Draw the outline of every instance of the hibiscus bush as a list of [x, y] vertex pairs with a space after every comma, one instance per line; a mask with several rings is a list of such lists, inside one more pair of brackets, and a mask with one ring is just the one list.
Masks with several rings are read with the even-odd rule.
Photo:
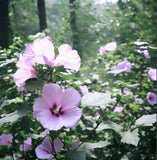
[[156, 91], [157, 71], [155, 61], [156, 57], [155, 53], [157, 49], [146, 42], [141, 42], [137, 41], [126, 44], [118, 44], [114, 41], [100, 46], [94, 58], [87, 61], [80, 58], [79, 53], [68, 44], [61, 44], [56, 47], [49, 36], [41, 36], [31, 40], [25, 45], [21, 39], [16, 39], [12, 46], [7, 50], [1, 50], [0, 60], [1, 59], [1, 84], [0, 130], [0, 158], [3, 159], [51, 159], [84, 160], [101, 159], [115, 160], [117, 159], [126, 160], [155, 159], [155, 145], [156, 133], [155, 129], [157, 96]]

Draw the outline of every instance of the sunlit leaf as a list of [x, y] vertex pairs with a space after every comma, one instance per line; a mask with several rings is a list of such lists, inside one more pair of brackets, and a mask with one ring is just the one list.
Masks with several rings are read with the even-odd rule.
[[20, 109], [8, 114], [3, 118], [0, 119], [0, 126], [1, 126], [5, 123], [9, 122], [12, 123], [18, 119], [18, 118], [22, 117], [28, 113], [30, 111], [31, 111], [32, 108], [29, 106], [25, 104], [21, 104], [21, 108]]
[[86, 142], [81, 145], [78, 149], [79, 150], [83, 150], [84, 149], [89, 150], [97, 148], [102, 148], [110, 144], [108, 141], [98, 141], [100, 142], [92, 143], [88, 143]]
[[138, 129], [136, 129], [132, 131], [129, 130], [125, 132], [122, 132], [120, 133], [122, 137], [121, 142], [134, 145], [135, 146], [137, 146], [140, 139], [138, 136]]
[[96, 92], [92, 93], [91, 93], [83, 96], [81, 100], [82, 107], [83, 106], [98, 106], [105, 105], [112, 102], [115, 102], [115, 99], [113, 98], [111, 98], [111, 93], [109, 92], [105, 93]]
[[138, 125], [148, 126], [152, 126], [153, 124], [153, 123], [157, 122], [157, 114], [154, 114], [150, 115], [144, 115], [138, 119], [136, 120], [135, 124]]
[[44, 132], [43, 132], [39, 134], [29, 134], [29, 137], [34, 138], [32, 139], [37, 139], [41, 137], [45, 137], [47, 134], [45, 130]]
[[113, 69], [113, 70], [108, 72], [108, 73], [115, 74], [115, 75], [125, 71], [124, 69]]
[[1, 110], [3, 107], [11, 104], [13, 103], [17, 104], [15, 103], [19, 103], [23, 102], [23, 99], [18, 97], [15, 97], [17, 98], [5, 100], [0, 107]]
[[122, 127], [119, 125], [113, 122], [109, 121], [103, 121], [98, 127], [96, 130], [96, 131], [100, 131], [106, 129], [112, 129], [118, 132], [122, 130]]
[[65, 156], [68, 158], [70, 158], [70, 160], [86, 160], [86, 152], [84, 151], [78, 151], [72, 150], [74, 151], [70, 151], [66, 152]]

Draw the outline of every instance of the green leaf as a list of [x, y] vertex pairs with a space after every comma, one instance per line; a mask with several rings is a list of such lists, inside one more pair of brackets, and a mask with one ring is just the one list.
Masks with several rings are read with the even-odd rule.
[[17, 104], [15, 103], [19, 103], [23, 102], [23, 99], [18, 97], [15, 97], [17, 98], [5, 100], [0, 107], [1, 110], [3, 107], [11, 104], [13, 103]]
[[24, 86], [26, 90], [31, 91], [33, 91], [38, 88], [42, 88], [43, 85], [42, 82], [41, 82], [36, 79], [29, 79], [28, 81], [27, 79], [25, 86]]
[[82, 107], [83, 106], [98, 106], [105, 105], [112, 102], [115, 102], [115, 98], [111, 98], [111, 93], [109, 92], [105, 93], [95, 92], [93, 93], [91, 93], [83, 96], [81, 100]]
[[138, 136], [138, 129], [136, 129], [132, 131], [129, 130], [125, 132], [122, 132], [120, 133], [122, 137], [121, 142], [134, 145], [135, 146], [137, 146], [140, 139]]
[[19, 118], [25, 115], [30, 111], [31, 111], [32, 107], [31, 107], [26, 104], [21, 104], [23, 105], [20, 109], [15, 111], [11, 113], [6, 115], [5, 117], [0, 119], [0, 126], [1, 126], [5, 123], [9, 122], [13, 123], [15, 121]]
[[65, 158], [70, 158], [70, 160], [86, 160], [86, 152], [84, 151], [78, 151], [72, 150], [74, 151], [70, 151], [66, 152], [65, 156], [67, 157]]
[[96, 130], [96, 131], [100, 131], [106, 129], [112, 129], [118, 132], [120, 132], [122, 129], [123, 128], [119, 125], [113, 122], [109, 121], [104, 121], [101, 123], [100, 124]]
[[144, 115], [138, 119], [136, 120], [135, 124], [138, 125], [148, 126], [152, 126], [153, 124], [153, 123], [157, 122], [157, 114], [154, 114], [150, 115]]
[[83, 149], [89, 150], [97, 148], [102, 148], [110, 144], [108, 141], [98, 141], [100, 142], [92, 143], [88, 143], [86, 142], [81, 145], [78, 149], [79, 150], [85, 150]]
[[41, 137], [45, 137], [47, 135], [46, 131], [44, 131], [39, 134], [29, 134], [29, 138], [30, 137], [34, 139], [37, 139]]
[[115, 75], [125, 71], [124, 69], [114, 69], [114, 70], [107, 72], [113, 74]]

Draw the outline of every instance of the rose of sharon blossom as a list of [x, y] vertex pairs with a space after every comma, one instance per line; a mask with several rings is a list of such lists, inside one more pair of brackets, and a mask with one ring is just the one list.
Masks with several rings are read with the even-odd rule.
[[26, 151], [30, 149], [32, 144], [32, 139], [30, 138], [26, 138], [28, 139], [24, 141], [24, 144], [20, 145], [20, 150], [22, 151]]
[[157, 104], [157, 95], [155, 93], [149, 92], [147, 95], [147, 100], [149, 104]]
[[127, 72], [131, 69], [131, 63], [127, 61], [122, 61], [124, 62], [121, 62], [118, 64], [116, 69], [122, 69]]
[[[128, 88], [124, 88], [123, 91], [123, 93], [127, 94], [127, 95], [132, 93]], [[120, 89], [119, 94], [122, 95], [122, 91]]]
[[117, 48], [117, 44], [114, 40], [114, 42], [107, 43], [105, 47], [106, 49], [106, 51], [113, 51]]
[[102, 45], [99, 49], [99, 55], [103, 55], [106, 51], [113, 51], [117, 48], [117, 44], [114, 40], [114, 42], [107, 43], [103, 48]]
[[144, 50], [143, 53], [146, 58], [148, 59], [152, 58], [149, 56], [149, 54], [148, 50]]
[[60, 66], [64, 66], [64, 68], [72, 69], [78, 71], [80, 67], [80, 60], [81, 62], [80, 56], [79, 56], [77, 51], [76, 50], [72, 50], [71, 46], [67, 44], [62, 45], [58, 48], [59, 54], [57, 55], [55, 55], [53, 42], [52, 44], [51, 39], [51, 38], [47, 36], [47, 37], [35, 40], [33, 43], [34, 44], [28, 44], [23, 55], [26, 63], [27, 64], [31, 65], [35, 65], [35, 63], [42, 64], [46, 64], [50, 66], [51, 67]]
[[157, 69], [150, 69], [148, 73], [149, 78], [154, 81], [157, 81]]
[[63, 91], [62, 92], [61, 88], [56, 84], [51, 83], [49, 84], [44, 85], [43, 89], [43, 93], [42, 97], [36, 99], [36, 100], [33, 106], [34, 112], [34, 116], [37, 117], [43, 126], [43, 127], [48, 129], [51, 130], [57, 130], [64, 126], [70, 128], [68, 127], [73, 127], [77, 125], [78, 121], [79, 121], [82, 114], [82, 112], [80, 108], [78, 108], [79, 103], [81, 98], [79, 93], [73, 88], [69, 88]]
[[88, 90], [87, 86], [85, 84], [84, 86], [80, 86], [81, 91], [83, 95], [85, 95], [89, 93]]
[[115, 107], [114, 112], [122, 113], [120, 112], [122, 112], [124, 108], [122, 107]]
[[28, 65], [26, 65], [24, 59], [22, 55], [21, 54], [19, 60], [16, 65], [18, 67], [20, 67], [15, 73], [13, 76], [13, 79], [15, 83], [18, 87], [19, 90], [22, 91], [24, 90], [24, 86], [26, 81], [27, 80], [31, 78], [35, 78], [36, 77], [36, 73], [34, 68], [32, 66]]
[[61, 45], [58, 49], [59, 53], [56, 58], [54, 62], [54, 66], [62, 66], [63, 64], [64, 68], [72, 69], [78, 71], [80, 67], [80, 60], [81, 62], [80, 56], [79, 56], [77, 51], [76, 50], [72, 50], [71, 46], [67, 44], [63, 44], [65, 45]]
[[61, 151], [61, 149], [63, 146], [63, 144], [59, 138], [56, 138], [53, 143], [53, 147], [52, 147], [50, 139], [47, 137], [45, 138], [44, 139], [41, 145], [37, 146], [37, 149], [36, 147], [35, 152], [38, 158], [43, 159], [51, 159], [55, 156], [53, 155]]
[[35, 65], [35, 63], [42, 64], [47, 64], [51, 67], [53, 67], [54, 63], [55, 55], [53, 42], [52, 44], [51, 39], [48, 35], [47, 37], [43, 38], [36, 39], [32, 44], [28, 44], [23, 55], [25, 61], [27, 65]]
[[13, 138], [12, 134], [7, 134], [9, 135], [5, 134], [2, 134], [0, 137], [0, 145], [11, 146], [11, 143]]
[[101, 46], [99, 49], [99, 55], [102, 55], [106, 52], [106, 48]]

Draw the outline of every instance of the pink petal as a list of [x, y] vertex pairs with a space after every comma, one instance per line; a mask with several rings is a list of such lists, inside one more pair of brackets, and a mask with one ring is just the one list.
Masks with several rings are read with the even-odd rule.
[[28, 151], [31, 147], [32, 146], [27, 144], [24, 144], [20, 145], [20, 150], [23, 151]]
[[66, 108], [69, 106], [78, 106], [80, 102], [81, 97], [78, 91], [73, 88], [70, 88], [66, 89], [63, 93], [62, 99], [61, 100], [61, 104]]
[[72, 127], [76, 126], [80, 119], [82, 114], [82, 110], [81, 109], [77, 107], [75, 107], [71, 108], [73, 107], [69, 108], [68, 110], [64, 109], [66, 110], [63, 110], [63, 114], [60, 116], [62, 120], [62, 122], [64, 126], [70, 128], [68, 127]]
[[54, 157], [52, 153], [52, 146], [50, 141], [48, 137], [46, 137], [43, 141], [41, 145], [37, 146], [37, 148], [35, 150], [37, 157], [41, 159], [52, 159]]
[[148, 75], [151, 80], [156, 81], [157, 79], [157, 69], [150, 69], [148, 73]]
[[106, 51], [113, 51], [117, 48], [117, 44], [114, 40], [114, 42], [107, 43], [105, 47]]
[[115, 107], [114, 112], [118, 112], [118, 113], [122, 112], [124, 108], [122, 107]]
[[152, 58], [149, 56], [149, 54], [148, 50], [144, 50], [143, 53], [146, 58], [148, 59]]
[[149, 104], [157, 104], [157, 95], [155, 93], [149, 92], [147, 95], [147, 100]]
[[105, 105], [100, 106], [101, 109], [106, 109], [108, 107]]
[[80, 142], [76, 140], [77, 141], [73, 141], [72, 144], [72, 150], [73, 150], [79, 146], [80, 144]]
[[26, 47], [26, 48], [23, 55], [24, 60], [27, 65], [35, 65], [35, 54], [33, 50], [32, 49], [32, 44], [28, 44]]
[[127, 94], [131, 94], [131, 92], [128, 88], [124, 88], [123, 91], [123, 92]]
[[121, 62], [118, 64], [116, 69], [124, 69], [125, 72], [126, 70], [126, 72], [130, 70], [131, 66], [131, 63], [127, 61], [122, 61], [124, 62]]
[[78, 71], [80, 67], [80, 60], [81, 62], [80, 56], [79, 56], [77, 51], [76, 50], [72, 50], [70, 46], [67, 44], [63, 44], [65, 45], [61, 45], [58, 49], [59, 51], [59, 55], [56, 57], [54, 66], [62, 66], [62, 64], [65, 68], [72, 69]]
[[[46, 99], [44, 99], [40, 97], [36, 99], [34, 105], [33, 104], [33, 109], [35, 113], [38, 113], [41, 111], [44, 110], [51, 108], [51, 106], [49, 106], [45, 100]], [[39, 111], [39, 112], [37, 112], [35, 111]], [[36, 114], [34, 115], [37, 116]]]
[[83, 95], [89, 94], [88, 93], [88, 89], [86, 85], [82, 86], [80, 86], [81, 91]]
[[131, 63], [129, 62], [128, 61], [125, 67], [125, 71], [128, 72], [131, 68]]
[[62, 91], [59, 85], [58, 84], [48, 83], [50, 84], [45, 84], [43, 88], [43, 98], [45, 99], [49, 106], [50, 106], [52, 107], [55, 103], [57, 106], [60, 105], [60, 101], [62, 96]]
[[100, 115], [98, 112], [96, 113], [94, 118], [97, 120], [99, 119]]
[[26, 138], [28, 139], [24, 141], [24, 144], [20, 145], [20, 150], [22, 151], [26, 151], [30, 149], [32, 144], [32, 139], [30, 138]]
[[63, 54], [68, 52], [72, 50], [72, 47], [71, 46], [67, 44], [65, 44], [61, 45], [58, 49], [60, 54]]
[[63, 123], [60, 115], [59, 117], [58, 117], [54, 115], [49, 111], [51, 110], [44, 110], [40, 112], [37, 116], [37, 117], [42, 125], [43, 125], [44, 128], [51, 130], [59, 130], [62, 126], [63, 128]]
[[30, 138], [26, 138], [28, 139], [24, 141], [24, 144], [32, 145], [32, 139]]
[[11, 143], [13, 138], [12, 134], [7, 134], [9, 135], [5, 134], [2, 134], [0, 137], [0, 145], [11, 146]]
[[26, 49], [24, 53], [25, 60], [30, 63], [35, 62], [41, 64], [47, 64], [51, 67], [53, 66], [54, 62], [55, 55], [54, 50], [54, 46], [50, 40], [50, 38], [48, 37], [44, 37], [46, 38], [36, 39], [33, 43], [33, 44], [28, 46]]
[[99, 55], [102, 55], [106, 52], [106, 48], [101, 46], [99, 49]]
[[19, 88], [21, 90], [20, 88], [22, 87], [22, 89], [24, 85], [26, 80], [33, 78], [37, 77], [36, 76], [36, 74], [34, 68], [30, 66], [30, 67], [26, 69], [22, 68], [18, 69], [14, 75], [13, 74], [13, 79], [15, 83]]
[[53, 144], [54, 144], [55, 152], [56, 153], [60, 152], [62, 147], [63, 147], [63, 144], [61, 140], [59, 140], [61, 139], [57, 137], [54, 141]]

